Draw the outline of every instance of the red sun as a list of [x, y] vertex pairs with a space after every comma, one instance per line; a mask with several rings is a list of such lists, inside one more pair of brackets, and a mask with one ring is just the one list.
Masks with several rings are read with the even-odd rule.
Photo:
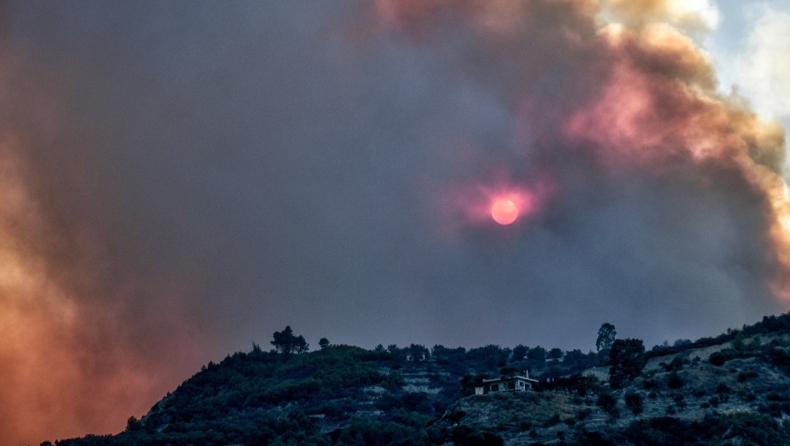
[[519, 214], [519, 210], [516, 204], [512, 200], [505, 198], [500, 198], [495, 200], [491, 208], [491, 216], [496, 222], [502, 225], [508, 225], [514, 222], [517, 218]]

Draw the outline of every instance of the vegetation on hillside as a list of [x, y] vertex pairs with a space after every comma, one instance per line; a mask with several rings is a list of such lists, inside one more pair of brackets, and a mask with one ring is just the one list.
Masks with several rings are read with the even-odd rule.
[[[141, 420], [130, 416], [125, 431], [113, 436], [95, 436], [55, 441], [56, 446], [129, 445], [360, 445], [455, 444], [459, 445], [554, 442], [560, 444], [640, 445], [683, 444], [781, 444], [790, 436], [790, 425], [782, 421], [790, 415], [790, 343], [781, 335], [790, 333], [790, 314], [766, 317], [759, 323], [712, 338], [678, 342], [645, 350], [641, 339], [616, 339], [614, 326], [605, 323], [596, 342], [597, 354], [519, 345], [511, 349], [492, 345], [470, 349], [415, 345], [402, 348], [380, 345], [372, 350], [333, 344], [322, 337], [319, 351], [311, 352], [303, 337], [294, 334], [290, 327], [273, 335], [273, 350], [266, 352], [254, 343], [251, 351], [231, 354], [218, 364], [210, 363], [155, 405]], [[474, 396], [474, 388], [486, 378], [521, 373], [525, 370], [541, 381], [534, 391], [520, 394]], [[612, 376], [608, 384], [580, 374], [583, 370], [604, 365]], [[707, 346], [717, 350], [702, 358], [691, 353]]]

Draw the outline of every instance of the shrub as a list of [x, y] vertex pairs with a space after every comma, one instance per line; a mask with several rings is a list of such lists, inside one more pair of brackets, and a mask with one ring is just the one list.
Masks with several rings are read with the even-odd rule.
[[642, 396], [638, 393], [634, 392], [629, 392], [625, 394], [625, 404], [632, 412], [635, 415], [642, 413], [644, 409]]
[[388, 374], [382, 383], [382, 387], [383, 387], [391, 392], [397, 392], [404, 384], [404, 380], [402, 376], [399, 372], [392, 370]]
[[723, 366], [726, 361], [725, 357], [722, 353], [718, 352], [714, 352], [716, 353], [711, 354], [709, 360], [711, 364], [718, 367]]
[[[455, 428], [452, 433], [452, 442], [458, 445], [471, 446], [500, 446], [504, 444], [503, 439], [490, 433], [482, 433], [468, 426], [462, 425]], [[379, 444], [377, 443], [356, 443], [359, 444]], [[406, 443], [397, 443], [400, 444], [408, 444]]]
[[660, 385], [657, 380], [650, 378], [652, 379], [647, 379], [643, 381], [643, 389], [646, 390], [659, 389]]
[[601, 393], [596, 401], [596, 405], [602, 408], [606, 412], [613, 416], [620, 414], [616, 407], [617, 401], [615, 397], [610, 393]]
[[723, 415], [719, 421], [719, 430], [723, 433], [725, 438], [739, 438], [743, 444], [751, 444], [769, 446], [786, 444], [785, 440], [780, 432], [779, 426], [774, 419], [769, 416], [752, 413], [742, 412]]
[[681, 388], [684, 384], [683, 380], [682, 380], [678, 374], [674, 372], [669, 375], [667, 382], [667, 386], [671, 389], [677, 389]]
[[546, 427], [550, 427], [555, 425], [559, 423], [560, 421], [560, 415], [555, 413], [550, 419], [546, 421]]
[[687, 360], [685, 360], [679, 357], [675, 357], [669, 364], [665, 364], [664, 367], [666, 371], [673, 371], [682, 370], [683, 366], [687, 363]]
[[609, 446], [614, 444], [614, 443], [604, 438], [601, 433], [595, 432], [582, 432], [577, 435], [576, 439], [576, 443], [580, 446]]

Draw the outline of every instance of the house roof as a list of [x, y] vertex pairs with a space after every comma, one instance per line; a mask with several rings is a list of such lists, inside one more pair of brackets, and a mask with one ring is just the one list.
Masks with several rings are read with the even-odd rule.
[[534, 379], [519, 375], [516, 375], [511, 377], [502, 377], [494, 379], [484, 379], [481, 381], [485, 384], [510, 381], [517, 380], [522, 380], [536, 383], [539, 381]]

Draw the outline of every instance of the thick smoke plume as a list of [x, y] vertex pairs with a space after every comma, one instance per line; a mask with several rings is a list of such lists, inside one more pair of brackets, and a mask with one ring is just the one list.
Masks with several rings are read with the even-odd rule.
[[[7, 2], [0, 9], [0, 326], [0, 443], [10, 444], [121, 430], [128, 416], [140, 414], [204, 363], [256, 342], [265, 345], [272, 333], [288, 324], [314, 344], [319, 337], [370, 347], [378, 343], [479, 346], [487, 343], [591, 349], [599, 325], [611, 321], [621, 334], [651, 343], [710, 335], [789, 307], [788, 193], [780, 174], [784, 161], [784, 130], [752, 113], [742, 98], [720, 96], [709, 58], [693, 41], [719, 20], [710, 2], [589, 0], [380, 0], [315, 3]], [[505, 195], [529, 208], [515, 224], [499, 227], [486, 215], [493, 197]]]

